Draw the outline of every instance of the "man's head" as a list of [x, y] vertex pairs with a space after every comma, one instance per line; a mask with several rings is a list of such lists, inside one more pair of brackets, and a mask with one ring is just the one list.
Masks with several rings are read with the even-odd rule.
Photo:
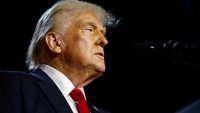
[[96, 5], [86, 2], [75, 0], [63, 0], [58, 2], [43, 14], [38, 22], [27, 53], [27, 58], [26, 62], [30, 69], [37, 68], [39, 64], [47, 64], [57, 69], [67, 75], [71, 80], [75, 75], [79, 75], [79, 77], [71, 81], [80, 81], [80, 79], [87, 81], [85, 84], [89, 83], [103, 73], [106, 69], [104, 59], [104, 48], [108, 42], [105, 36], [106, 28], [114, 18], [111, 14], [107, 12], [102, 8]]

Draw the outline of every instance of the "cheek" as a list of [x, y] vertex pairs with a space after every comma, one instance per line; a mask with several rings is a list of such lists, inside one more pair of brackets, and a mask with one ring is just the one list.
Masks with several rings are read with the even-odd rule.
[[89, 35], [86, 35], [81, 32], [79, 33], [78, 34], [75, 38], [74, 41], [76, 45], [74, 45], [74, 48], [76, 48], [76, 55], [77, 53], [80, 57], [81, 56], [85, 58], [86, 56], [86, 58], [91, 56], [92, 52], [93, 54], [92, 48], [93, 50], [94, 40], [91, 39], [95, 39]]
[[79, 51], [80, 49], [80, 54], [86, 55], [91, 52], [89, 51], [91, 47], [90, 46], [86, 41], [81, 41], [78, 45]]

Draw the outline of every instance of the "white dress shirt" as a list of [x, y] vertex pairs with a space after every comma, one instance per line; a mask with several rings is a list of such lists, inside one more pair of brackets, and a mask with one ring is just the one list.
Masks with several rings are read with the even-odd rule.
[[[72, 83], [65, 75], [54, 68], [50, 66], [45, 64], [42, 64], [38, 67], [41, 69], [53, 80], [56, 85], [60, 90], [71, 108], [73, 112], [74, 113], [78, 113], [78, 112], [75, 101], [73, 100], [69, 94], [75, 87], [74, 86]], [[83, 88], [78, 88], [81, 89], [85, 97], [85, 93]]]

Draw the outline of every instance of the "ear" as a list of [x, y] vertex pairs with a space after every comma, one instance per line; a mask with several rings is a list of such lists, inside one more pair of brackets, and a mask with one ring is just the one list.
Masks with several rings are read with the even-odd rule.
[[61, 49], [62, 51], [61, 46], [61, 38], [59, 34], [55, 32], [51, 32], [47, 33], [45, 37], [45, 41], [50, 51], [54, 52], [55, 53], [61, 53]]

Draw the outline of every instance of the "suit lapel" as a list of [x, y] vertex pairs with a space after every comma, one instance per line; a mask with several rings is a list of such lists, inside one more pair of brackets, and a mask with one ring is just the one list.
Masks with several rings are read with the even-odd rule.
[[110, 113], [110, 112], [103, 110], [97, 107], [92, 104], [89, 98], [87, 98], [87, 102], [90, 110], [91, 112], [92, 113]]
[[91, 112], [92, 113], [100, 113], [98, 108], [94, 106], [88, 98], [87, 99], [88, 106]]
[[42, 70], [38, 68], [39, 69], [34, 70], [32, 73], [33, 76], [39, 79], [36, 83], [41, 90], [43, 94], [47, 97], [48, 101], [50, 102], [57, 113], [73, 113], [69, 105], [60, 91], [53, 81], [48, 77], [48, 75], [42, 71]]

